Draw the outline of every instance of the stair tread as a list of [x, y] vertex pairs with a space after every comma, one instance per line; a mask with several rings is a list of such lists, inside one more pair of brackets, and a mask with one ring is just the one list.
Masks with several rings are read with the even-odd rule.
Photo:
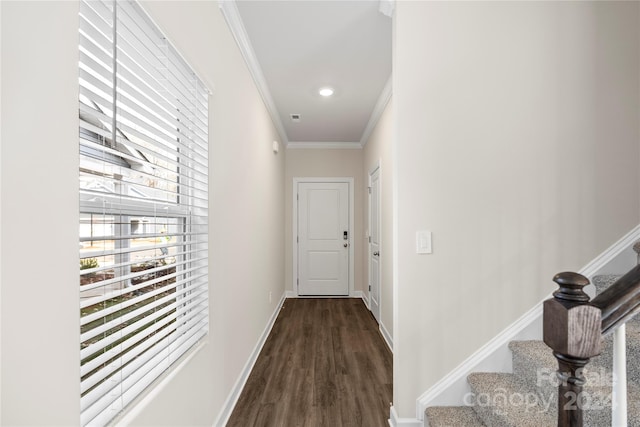
[[548, 402], [544, 402], [542, 398], [531, 392], [515, 375], [506, 373], [472, 373], [467, 378], [474, 396], [474, 408], [483, 422], [488, 425], [495, 426], [540, 427], [556, 425], [557, 415], [549, 411]]
[[530, 340], [526, 341], [511, 341], [508, 345], [509, 349], [516, 355], [521, 355], [527, 358], [538, 361], [538, 365], [550, 366], [554, 367], [557, 365], [557, 361], [553, 354], [552, 350], [541, 340]]
[[613, 275], [609, 274], [607, 275], [598, 275], [593, 277], [591, 281], [594, 286], [596, 290], [596, 295], [601, 293], [621, 277], [623, 275]]
[[425, 416], [428, 427], [485, 427], [473, 408], [468, 406], [434, 406], [426, 409]]
[[[509, 343], [509, 349], [512, 351], [514, 363], [514, 373], [518, 373], [520, 359], [523, 359], [522, 367], [535, 376], [537, 380], [544, 380], [550, 375], [555, 376], [554, 372], [557, 370], [558, 363], [551, 349], [542, 340], [532, 340], [530, 341], [513, 341]], [[595, 357], [590, 361], [585, 370], [588, 379], [590, 371], [596, 375], [601, 374], [603, 368], [610, 370], [610, 359]], [[634, 332], [640, 333], [640, 329], [634, 327]], [[541, 368], [546, 371], [540, 372]], [[531, 369], [535, 367], [535, 372]]]
[[597, 275], [593, 277], [591, 281], [594, 285], [598, 286], [599, 285], [609, 285], [613, 283], [617, 280], [623, 276], [620, 274], [605, 274], [601, 275]]
[[[537, 367], [544, 367], [557, 369], [557, 362], [550, 348], [542, 340], [531, 340], [529, 341], [512, 341], [507, 345], [514, 355], [514, 361], [519, 357], [531, 362]], [[636, 354], [640, 354], [640, 322], [635, 320], [631, 321], [626, 324], [627, 347], [628, 361], [635, 360], [632, 356]], [[603, 367], [610, 369], [612, 362], [612, 336], [610, 335], [603, 339], [602, 354], [592, 358], [587, 368], [591, 367], [593, 369]], [[637, 370], [640, 375], [640, 365]], [[640, 315], [636, 318], [640, 321]]]

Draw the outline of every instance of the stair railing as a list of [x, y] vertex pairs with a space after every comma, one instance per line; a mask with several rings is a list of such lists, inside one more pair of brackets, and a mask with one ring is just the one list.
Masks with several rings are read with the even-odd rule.
[[624, 330], [625, 323], [640, 310], [640, 264], [632, 269], [604, 291], [591, 300], [582, 289], [590, 283], [587, 278], [577, 273], [566, 272], [557, 274], [553, 280], [560, 286], [551, 299], [544, 301], [543, 330], [544, 342], [552, 349], [559, 365], [557, 375], [559, 380], [558, 393], [558, 427], [582, 427], [584, 405], [587, 400], [583, 394], [583, 387], [586, 381], [582, 371], [591, 358], [600, 354], [602, 337], [615, 331], [618, 339], [614, 344], [614, 369], [621, 369], [619, 373], [614, 372], [614, 395], [612, 402], [617, 412], [613, 414], [614, 426], [626, 426], [626, 364]]

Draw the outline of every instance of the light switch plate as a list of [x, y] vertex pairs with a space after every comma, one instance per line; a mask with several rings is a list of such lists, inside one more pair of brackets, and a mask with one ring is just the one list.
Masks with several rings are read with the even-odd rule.
[[425, 230], [421, 230], [416, 232], [416, 254], [432, 254], [432, 235], [431, 231]]

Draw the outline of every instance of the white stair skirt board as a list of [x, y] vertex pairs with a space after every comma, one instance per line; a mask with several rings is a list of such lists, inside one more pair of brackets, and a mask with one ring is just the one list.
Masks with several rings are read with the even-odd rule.
[[[542, 340], [542, 305], [544, 300], [551, 298], [551, 293], [544, 299], [473, 354], [419, 397], [416, 403], [416, 418], [421, 421], [424, 419], [424, 412], [427, 407], [434, 406], [464, 406], [463, 396], [471, 390], [467, 382], [467, 376], [474, 371], [491, 372], [512, 372], [512, 362], [511, 353], [507, 346], [509, 342], [515, 340]], [[579, 273], [590, 279], [625, 250], [629, 249], [640, 237], [640, 225], [639, 225], [582, 268]]]
[[222, 409], [213, 425], [216, 427], [222, 427], [226, 425], [252, 370], [261, 351], [269, 335], [286, 298], [286, 293], [283, 294], [279, 302], [269, 320], [254, 349], [246, 363], [231, 391]]

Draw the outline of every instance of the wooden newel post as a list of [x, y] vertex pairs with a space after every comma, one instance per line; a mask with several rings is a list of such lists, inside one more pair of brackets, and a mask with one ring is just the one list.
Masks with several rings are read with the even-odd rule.
[[589, 296], [583, 291], [583, 287], [589, 284], [589, 280], [580, 274], [568, 272], [564, 272], [556, 275], [553, 280], [559, 285], [559, 289], [554, 293], [554, 298], [544, 301], [543, 328], [543, 335], [544, 341], [552, 350], [558, 361], [559, 367], [557, 374], [559, 380], [558, 393], [558, 427], [583, 427], [583, 401], [582, 391], [585, 380], [582, 370], [591, 357], [597, 356], [601, 351], [601, 310], [589, 304]]

